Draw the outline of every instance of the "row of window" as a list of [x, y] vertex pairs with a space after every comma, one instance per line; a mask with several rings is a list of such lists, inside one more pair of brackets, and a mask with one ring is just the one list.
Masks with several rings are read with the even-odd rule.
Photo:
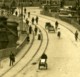
[[[43, 4], [50, 4], [50, 3], [54, 4], [58, 4], [61, 3], [59, 2], [63, 0], [1, 0], [0, 0], [0, 2], [6, 2], [4, 3], [9, 2], [13, 2], [11, 1], [20, 2], [39, 2]], [[64, 0], [64, 2], [66, 5], [69, 4], [73, 4], [74, 5], [75, 4], [75, 0]], [[78, 0], [76, 0], [76, 1], [77, 1]]]
[[41, 0], [0, 0], [0, 2], [10, 2], [14, 1], [19, 2], [33, 2], [31, 1], [35, 2], [39, 2]]

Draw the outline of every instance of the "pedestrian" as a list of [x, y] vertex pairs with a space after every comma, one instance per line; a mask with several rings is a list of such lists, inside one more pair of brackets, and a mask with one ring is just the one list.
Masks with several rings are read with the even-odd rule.
[[60, 39], [61, 35], [61, 33], [62, 32], [58, 31], [57, 35]]
[[38, 40], [41, 40], [41, 31], [39, 31], [38, 38]]
[[32, 32], [32, 28], [30, 24], [29, 29], [29, 34], [33, 33]]
[[78, 36], [78, 31], [76, 31], [75, 34], [75, 39], [77, 42]]
[[27, 34], [27, 39], [26, 37], [28, 44], [30, 40], [29, 34]]
[[38, 24], [38, 21], [39, 19], [37, 15], [36, 17], [35, 21], [36, 19], [36, 24]]
[[35, 35], [37, 35], [37, 33], [38, 29], [36, 25], [34, 31], [35, 31]]
[[28, 18], [30, 18], [30, 12], [28, 12]]
[[29, 25], [29, 21], [30, 20], [26, 19], [26, 24]]
[[58, 21], [56, 21], [55, 24], [55, 30], [59, 29], [58, 28]]
[[34, 17], [32, 17], [32, 24], [34, 24]]
[[15, 56], [13, 52], [11, 52], [9, 57], [10, 59], [10, 66], [12, 66], [15, 61]]
[[17, 10], [15, 13], [16, 17], [18, 14]]
[[26, 15], [26, 8], [24, 8], [24, 12]]
[[45, 59], [45, 63], [46, 62], [48, 57], [47, 56], [44, 52], [41, 57], [41, 59]]

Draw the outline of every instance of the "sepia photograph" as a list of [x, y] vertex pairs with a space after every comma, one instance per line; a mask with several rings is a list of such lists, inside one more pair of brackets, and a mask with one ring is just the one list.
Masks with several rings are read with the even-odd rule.
[[0, 77], [80, 77], [80, 0], [0, 0]]

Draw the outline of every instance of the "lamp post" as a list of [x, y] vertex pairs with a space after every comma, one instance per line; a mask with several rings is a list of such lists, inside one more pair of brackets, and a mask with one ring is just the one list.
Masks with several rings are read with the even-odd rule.
[[20, 4], [21, 10], [21, 25], [20, 28], [22, 34], [23, 32], [23, 0], [21, 0], [21, 6]]

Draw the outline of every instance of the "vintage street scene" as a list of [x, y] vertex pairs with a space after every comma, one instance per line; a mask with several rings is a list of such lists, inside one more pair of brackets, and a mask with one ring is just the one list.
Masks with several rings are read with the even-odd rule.
[[80, 77], [80, 0], [0, 0], [0, 77]]

